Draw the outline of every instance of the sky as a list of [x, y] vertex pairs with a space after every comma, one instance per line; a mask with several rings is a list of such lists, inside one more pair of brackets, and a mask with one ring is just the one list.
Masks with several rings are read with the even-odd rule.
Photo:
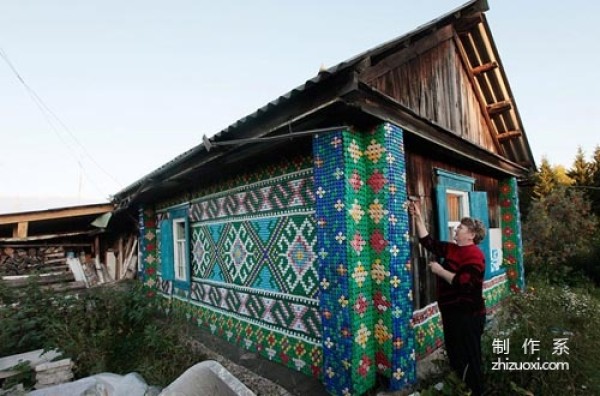
[[[90, 0], [86, 1], [0, 0], [0, 116], [0, 213], [105, 201], [112, 195], [187, 150], [201, 143], [203, 134], [210, 136], [316, 75], [322, 65], [329, 67], [401, 35], [465, 3], [453, 0], [391, 1], [284, 1], [270, 0], [210, 2], [197, 0], [145, 1]], [[600, 2], [575, 0], [568, 2], [489, 0], [490, 9], [486, 15], [518, 107], [532, 151], [538, 164], [544, 155], [554, 164], [571, 165], [579, 145], [590, 158], [595, 146], [600, 144], [600, 80], [597, 76]]]

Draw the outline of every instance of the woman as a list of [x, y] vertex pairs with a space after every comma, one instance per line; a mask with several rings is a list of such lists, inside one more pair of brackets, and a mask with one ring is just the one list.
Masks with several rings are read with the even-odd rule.
[[474, 395], [480, 395], [483, 390], [481, 351], [481, 338], [485, 321], [485, 306], [482, 294], [482, 288], [485, 270], [485, 255], [476, 245], [485, 237], [485, 229], [481, 221], [466, 217], [462, 219], [460, 224], [456, 229], [454, 237], [455, 243], [437, 241], [430, 236], [423, 221], [419, 204], [411, 201], [409, 211], [415, 220], [420, 243], [428, 250], [439, 257], [444, 258], [443, 265], [435, 261], [430, 262], [431, 271], [441, 279], [438, 283], [438, 304], [442, 318], [445, 344], [451, 368], [462, 378], [471, 389]]

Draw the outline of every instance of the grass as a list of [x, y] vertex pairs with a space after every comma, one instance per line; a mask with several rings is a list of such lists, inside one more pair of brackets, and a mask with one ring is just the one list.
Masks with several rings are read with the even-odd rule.
[[[589, 284], [574, 288], [564, 286], [560, 287], [537, 281], [530, 284], [527, 292], [510, 296], [488, 325], [482, 339], [485, 387], [485, 395], [551, 395], [562, 394], [579, 395], [600, 394], [600, 353], [600, 291]], [[449, 373], [446, 363], [443, 374], [433, 379], [433, 383], [444, 382], [444, 388], [440, 391], [428, 382], [426, 387], [420, 391], [422, 395], [469, 395], [468, 391], [454, 374]], [[568, 369], [544, 370], [535, 366], [528, 370], [516, 370], [516, 368], [529, 366], [524, 362], [543, 363], [568, 363]], [[492, 370], [494, 362], [499, 360], [506, 363], [515, 362], [513, 371], [509, 365], [498, 365], [499, 370]], [[508, 349], [503, 348], [507, 343]]]

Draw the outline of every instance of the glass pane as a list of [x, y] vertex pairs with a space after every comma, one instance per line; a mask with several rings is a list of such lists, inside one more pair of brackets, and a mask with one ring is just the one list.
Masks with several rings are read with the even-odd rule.
[[446, 194], [447, 207], [448, 217], [448, 222], [459, 222], [462, 217], [462, 196], [453, 194]]
[[175, 237], [178, 241], [179, 240], [185, 239], [185, 223], [183, 222], [176, 222], [175, 225]]
[[177, 242], [176, 269], [176, 277], [179, 279], [184, 279], [185, 277], [185, 241], [179, 241]]

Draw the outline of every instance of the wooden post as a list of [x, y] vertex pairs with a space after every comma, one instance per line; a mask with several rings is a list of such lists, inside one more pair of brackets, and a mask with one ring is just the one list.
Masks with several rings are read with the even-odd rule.
[[121, 274], [121, 278], [125, 277], [127, 275], [127, 271], [132, 267], [132, 260], [135, 250], [136, 252], [137, 246], [137, 242], [138, 242], [137, 238], [133, 238], [133, 244], [126, 261]]
[[100, 283], [104, 283], [105, 281], [104, 275], [100, 261], [100, 248], [99, 237], [100, 236], [96, 235], [94, 243], [94, 247], [95, 251], [94, 253], [95, 257], [95, 266], [98, 278]]
[[118, 240], [118, 253], [116, 266], [115, 275], [115, 280], [119, 280], [119, 275], [121, 272], [121, 270], [125, 264], [124, 263], [125, 252], [123, 251], [124, 247], [123, 242], [123, 238], [120, 236]]
[[20, 222], [16, 224], [15, 225], [13, 229], [13, 238], [20, 238], [22, 239], [27, 238], [28, 234], [28, 222]]

